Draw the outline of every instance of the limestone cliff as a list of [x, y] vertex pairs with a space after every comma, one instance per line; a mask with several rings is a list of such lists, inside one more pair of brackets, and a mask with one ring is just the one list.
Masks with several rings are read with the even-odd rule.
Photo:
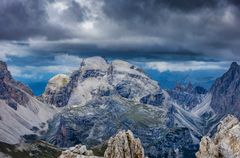
[[108, 146], [105, 152], [104, 157], [107, 158], [124, 158], [122, 157], [129, 158], [144, 158], [144, 150], [141, 144], [141, 143], [140, 139], [136, 138], [134, 138], [133, 134], [129, 129], [127, 132], [123, 131], [120, 131], [115, 137], [111, 137], [109, 141], [108, 142]]
[[218, 157], [227, 158], [239, 158], [240, 156], [240, 124], [239, 120], [236, 117], [229, 115], [219, 124], [217, 131], [212, 139], [207, 136], [203, 137], [200, 143], [200, 148], [196, 155], [197, 158], [220, 158]]
[[[108, 142], [107, 148], [104, 154], [104, 158], [144, 158], [144, 150], [141, 144], [141, 143], [140, 139], [136, 138], [134, 138], [133, 134], [129, 129], [127, 132], [123, 131], [121, 131], [113, 137], [110, 138]], [[85, 145], [77, 145], [74, 147], [72, 147], [67, 150], [63, 151], [59, 158], [102, 158], [100, 157], [94, 156], [92, 150], [87, 150], [87, 149]]]

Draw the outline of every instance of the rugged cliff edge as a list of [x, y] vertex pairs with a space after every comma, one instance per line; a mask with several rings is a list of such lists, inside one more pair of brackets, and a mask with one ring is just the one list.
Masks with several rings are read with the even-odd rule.
[[[144, 158], [144, 150], [141, 144], [141, 143], [140, 139], [136, 138], [134, 138], [133, 133], [129, 130], [127, 131], [119, 131], [115, 136], [110, 138], [108, 142], [107, 149], [106, 149], [104, 154], [104, 158]], [[99, 158], [101, 157], [94, 156], [92, 150], [87, 150], [86, 146], [84, 145], [77, 145], [74, 147], [72, 147], [67, 150], [63, 151], [59, 158]]]
[[107, 158], [124, 158], [122, 157], [129, 158], [144, 158], [144, 150], [141, 144], [141, 143], [140, 139], [138, 139], [134, 138], [133, 134], [129, 129], [127, 132], [123, 131], [120, 131], [115, 137], [111, 137], [109, 141], [108, 142], [108, 146], [105, 152], [104, 157]]
[[220, 158], [218, 157], [225, 158], [239, 158], [240, 156], [240, 123], [238, 119], [236, 117], [229, 115], [218, 125], [218, 127], [217, 131], [213, 137], [213, 138], [206, 136], [203, 137], [200, 143], [200, 148], [196, 155], [197, 158]]
[[240, 118], [240, 112], [239, 114], [240, 108], [240, 66], [235, 62], [233, 62], [230, 67], [230, 69], [219, 78], [217, 79], [211, 88], [212, 98], [210, 106], [215, 112], [218, 118], [219, 117], [225, 117], [228, 115], [226, 114], [231, 114], [239, 118]]
[[0, 141], [10, 144], [16, 144], [20, 142], [25, 135], [35, 134], [36, 135], [40, 135], [46, 132], [47, 128], [47, 120], [51, 118], [55, 113], [54, 108], [48, 105], [43, 104], [34, 97], [32, 91], [28, 87], [21, 83], [13, 79], [10, 72], [8, 71], [6, 63], [0, 61]]

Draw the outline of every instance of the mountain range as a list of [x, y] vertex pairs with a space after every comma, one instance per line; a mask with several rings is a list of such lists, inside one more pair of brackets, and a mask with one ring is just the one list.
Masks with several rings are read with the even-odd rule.
[[78, 70], [74, 71], [71, 75], [59, 74], [50, 79], [43, 94], [38, 97], [34, 96], [29, 88], [21, 83], [13, 79], [4, 62], [0, 62], [0, 141], [9, 144], [20, 144], [23, 142], [30, 142], [38, 140], [43, 140], [60, 148], [65, 148], [74, 146], [78, 144], [84, 144], [94, 152], [98, 156], [102, 156], [106, 148], [109, 138], [122, 130], [131, 130], [141, 141], [146, 155], [151, 158], [164, 157], [194, 157], [199, 147], [199, 142], [204, 135], [213, 135], [217, 130], [217, 126], [229, 113], [240, 119], [239, 107], [240, 93], [240, 66], [235, 62], [232, 63], [228, 71], [215, 81], [209, 91], [199, 86], [185, 85], [177, 85], [174, 89], [168, 90], [160, 88], [161, 83], [158, 83], [147, 76], [142, 69], [125, 61], [119, 60], [108, 61], [100, 57], [91, 57], [83, 60]]

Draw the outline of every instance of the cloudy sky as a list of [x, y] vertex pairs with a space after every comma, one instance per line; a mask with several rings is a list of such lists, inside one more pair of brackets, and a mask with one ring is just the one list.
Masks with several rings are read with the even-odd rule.
[[240, 56], [240, 0], [196, 0], [192, 1], [188, 0], [0, 0], [0, 59], [6, 61], [15, 77], [30, 78], [34, 77], [41, 78], [40, 72], [58, 73], [61, 69], [61, 73], [66, 73], [76, 68], [83, 57], [89, 56], [98, 55], [111, 59], [117, 58], [121, 58], [135, 62], [144, 62], [144, 67], [153, 69], [159, 72], [170, 71], [178, 71], [201, 70], [205, 69], [212, 70], [225, 70], [231, 60], [237, 60]]

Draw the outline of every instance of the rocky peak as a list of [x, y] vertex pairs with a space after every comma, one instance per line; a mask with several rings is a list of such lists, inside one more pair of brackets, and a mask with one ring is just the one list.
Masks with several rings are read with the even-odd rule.
[[225, 116], [227, 114], [232, 114], [238, 117], [240, 117], [240, 112], [239, 114], [240, 106], [240, 66], [235, 62], [233, 62], [230, 67], [230, 68], [224, 75], [217, 79], [211, 88], [210, 92], [212, 93], [212, 100], [210, 105], [215, 112], [217, 113], [220, 118]]
[[45, 103], [54, 105], [58, 107], [62, 107], [67, 105], [72, 93], [73, 89], [77, 87], [77, 84], [81, 74], [80, 70], [77, 70], [73, 72], [70, 77], [66, 75], [60, 74], [61, 75], [57, 75], [50, 79], [47, 85], [43, 94], [39, 97], [37, 98], [41, 101]]
[[176, 85], [174, 89], [174, 90], [181, 91], [185, 91], [189, 92], [193, 91], [193, 85], [190, 83], [186, 84], [188, 85], [178, 84]]
[[[57, 105], [55, 106], [76, 105], [84, 104], [94, 98], [99, 97], [113, 95], [119, 95], [125, 98], [132, 99], [139, 101], [143, 97], [155, 92], [159, 92], [160, 89], [157, 83], [144, 74], [141, 69], [127, 62], [120, 60], [115, 60], [109, 63], [102, 57], [91, 57], [83, 60], [79, 70], [72, 74], [70, 78], [68, 83], [62, 87], [57, 86], [47, 85], [46, 91], [44, 93], [39, 99], [47, 103]], [[49, 87], [55, 87], [54, 92], [48, 91]], [[51, 84], [51, 79], [48, 83]]]
[[146, 75], [144, 73], [143, 70], [138, 67], [131, 64], [125, 61], [121, 60], [114, 60], [114, 62], [113, 60], [111, 64], [112, 66], [114, 71], [121, 73], [126, 73], [139, 75], [144, 76]]
[[172, 99], [175, 101], [186, 110], [190, 110], [194, 108], [197, 104], [201, 103], [201, 102], [203, 98], [207, 92], [207, 90], [202, 87], [198, 86], [194, 87], [190, 82], [189, 84], [185, 85], [178, 84], [174, 89], [170, 90], [168, 90], [168, 92]]
[[[129, 129], [126, 133], [126, 131], [121, 131], [114, 136], [109, 139], [106, 150], [105, 149], [104, 158], [145, 158], [144, 157], [144, 150], [141, 144], [141, 143], [140, 139], [136, 138], [134, 138], [133, 134]], [[84, 145], [76, 145], [75, 147], [71, 147], [68, 149], [62, 152], [62, 154], [58, 157], [61, 158], [81, 158], [79, 157], [88, 158], [103, 158], [104, 157], [99, 157], [95, 156], [94, 155], [92, 150], [87, 150], [86, 146]]]
[[199, 94], [206, 94], [207, 92], [208, 91], [204, 88], [200, 86], [195, 86], [191, 84], [193, 83], [188, 83], [187, 85], [177, 84], [173, 90], [174, 91], [182, 92], [184, 93]]
[[111, 137], [109, 141], [108, 142], [108, 146], [104, 154], [104, 157], [107, 158], [124, 158], [122, 157], [129, 158], [144, 158], [144, 150], [141, 144], [141, 143], [140, 139], [136, 138], [134, 138], [133, 134], [129, 129], [126, 133], [126, 131], [120, 131], [115, 137]]
[[235, 158], [240, 157], [240, 124], [239, 120], [236, 117], [229, 115], [224, 119], [222, 120], [218, 126], [217, 131], [212, 139], [207, 136], [204, 136], [201, 141], [199, 150], [196, 154], [196, 158], [216, 158], [220, 157], [225, 158]]
[[238, 63], [236, 62], [232, 62], [230, 67], [234, 69], [239, 67]]
[[50, 79], [46, 88], [49, 89], [53, 90], [54, 92], [54, 90], [58, 90], [63, 87], [67, 85], [68, 84], [70, 79], [69, 76], [68, 76], [64, 74], [59, 74]]
[[228, 71], [221, 76], [221, 77], [217, 79], [211, 88], [212, 93], [213, 92], [217, 90], [216, 89], [220, 86], [225, 86], [223, 87], [228, 88], [232, 85], [230, 84], [233, 83], [237, 80], [239, 80], [240, 72], [240, 66], [235, 62], [233, 62], [230, 67]]
[[105, 72], [107, 71], [109, 66], [107, 62], [104, 58], [96, 56], [97, 57], [91, 57], [84, 59], [83, 60], [81, 64], [80, 69], [82, 73], [86, 71], [100, 71]]
[[10, 80], [11, 79], [11, 75], [7, 68], [7, 64], [5, 62], [1, 61], [0, 62], [0, 78], [1, 80], [5, 79], [6, 80]]
[[7, 68], [7, 64], [4, 62], [0, 61], [0, 99], [1, 99], [5, 100], [8, 105], [16, 110], [17, 108], [17, 103], [22, 105], [26, 105], [28, 101], [27, 93], [28, 94], [34, 96], [31, 90], [26, 86], [23, 84], [19, 82], [14, 80], [11, 75]]
[[138, 101], [143, 97], [144, 97], [150, 94], [154, 94], [160, 92], [161, 92], [161, 90], [157, 82], [152, 80], [146, 75], [144, 74], [143, 70], [138, 67], [131, 64], [125, 61], [119, 60], [115, 60], [111, 62], [112, 72], [110, 76], [111, 78], [111, 83], [115, 88], [118, 94], [120, 94], [122, 97], [132, 99]]
[[[58, 107], [64, 106], [67, 104], [70, 94], [71, 90], [71, 86], [68, 86], [68, 85], [70, 82], [70, 77], [64, 74], [58, 74], [50, 79], [46, 87], [44, 92], [39, 98], [39, 100], [43, 101], [43, 102], [55, 105]], [[72, 77], [75, 75], [71, 76]]]

